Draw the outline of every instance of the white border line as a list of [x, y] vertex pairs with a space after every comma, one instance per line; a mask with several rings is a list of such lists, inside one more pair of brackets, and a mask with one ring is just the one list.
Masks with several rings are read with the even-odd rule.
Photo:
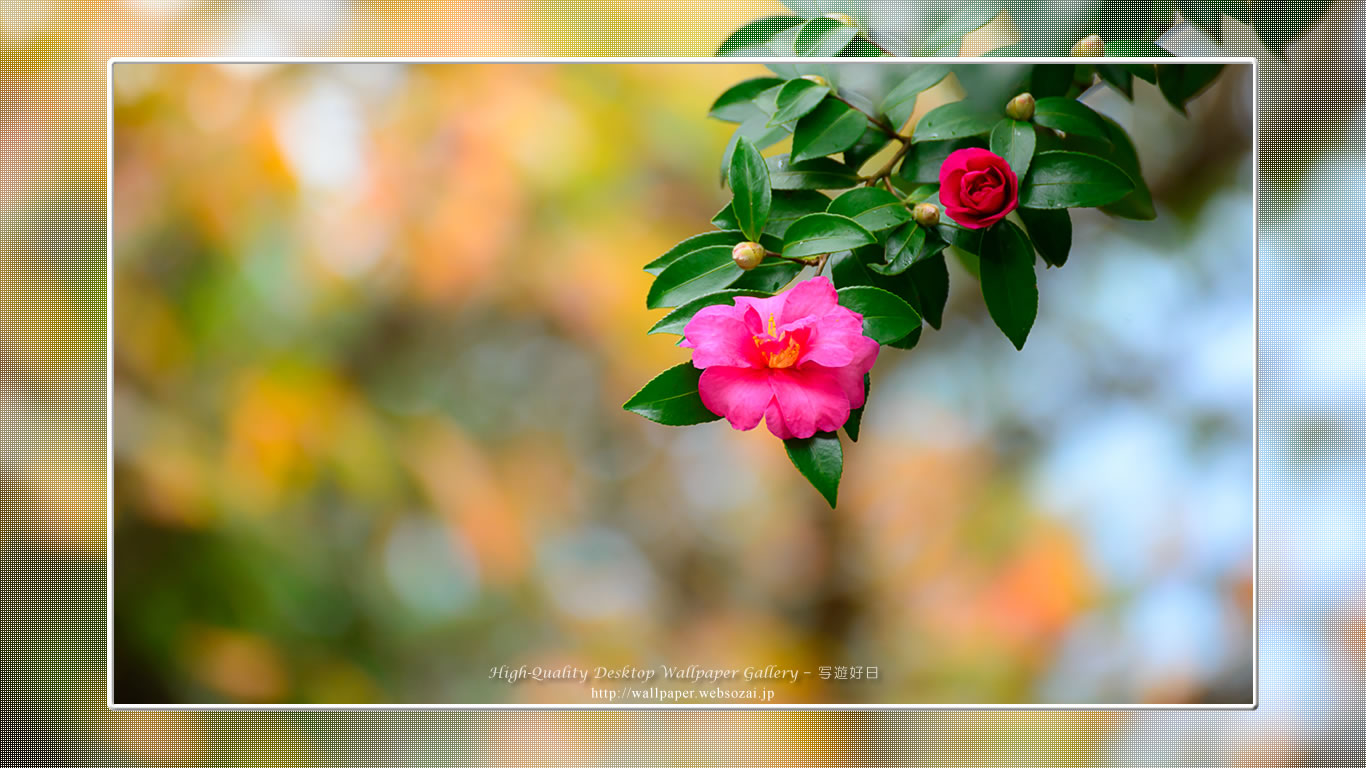
[[[218, 57], [134, 57], [110, 57], [106, 64], [106, 610], [106, 704], [111, 711], [317, 711], [340, 710], [463, 711], [633, 711], [637, 710], [798, 712], [811, 711], [1249, 711], [1259, 708], [1260, 627], [1259, 576], [1259, 398], [1260, 362], [1259, 293], [1259, 158], [1260, 146], [1258, 60], [1254, 57], [962, 57], [926, 58], [896, 57], [551, 57]], [[1253, 310], [1254, 332], [1253, 438], [1253, 700], [1251, 704], [734, 704], [641, 704], [623, 705], [565, 704], [121, 704], [114, 702], [113, 639], [114, 606], [113, 465], [113, 244], [113, 65], [123, 63], [185, 64], [491, 64], [757, 64], [782, 63], [863, 65], [904, 64], [913, 62], [986, 65], [1012, 63], [1098, 64], [1151, 63], [1252, 64], [1253, 97]]]

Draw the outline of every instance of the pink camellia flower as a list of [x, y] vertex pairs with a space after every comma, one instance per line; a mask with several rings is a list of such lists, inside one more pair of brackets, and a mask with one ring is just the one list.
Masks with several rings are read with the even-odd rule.
[[734, 429], [750, 430], [763, 418], [771, 432], [779, 438], [807, 438], [819, 432], [836, 430], [846, 422], [852, 409], [863, 405], [865, 398], [864, 377], [876, 360], [879, 344], [862, 333], [862, 316], [838, 304], [836, 290], [827, 278], [816, 276], [770, 298], [736, 297], [734, 305], [715, 305], [700, 310], [686, 326], [682, 346], [694, 349], [693, 364], [703, 370], [699, 385], [701, 401], [711, 411], [726, 418]]
[[966, 148], [951, 152], [940, 168], [940, 200], [949, 216], [964, 228], [979, 229], [989, 227], [1015, 209], [1018, 203], [1018, 178], [1005, 159], [985, 149], [977, 148]]

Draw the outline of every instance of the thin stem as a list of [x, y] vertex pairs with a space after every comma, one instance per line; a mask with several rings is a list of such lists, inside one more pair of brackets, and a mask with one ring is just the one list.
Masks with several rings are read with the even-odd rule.
[[887, 162], [884, 166], [870, 176], [863, 177], [859, 180], [866, 185], [873, 186], [881, 180], [887, 179], [895, 168], [897, 164], [909, 151], [912, 145], [907, 138], [896, 153]]
[[859, 108], [842, 96], [832, 90], [830, 95], [850, 108], [863, 114], [874, 127], [890, 138], [904, 142], [908, 140], [899, 134], [891, 125], [884, 120]]
[[802, 264], [808, 266], [818, 265], [819, 261], [818, 257], [798, 257], [786, 256], [774, 251], [766, 251], [766, 258], [778, 258], [784, 260]]

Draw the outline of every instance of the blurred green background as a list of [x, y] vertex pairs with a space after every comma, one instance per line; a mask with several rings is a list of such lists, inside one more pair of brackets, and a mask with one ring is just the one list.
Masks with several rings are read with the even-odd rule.
[[[991, 340], [972, 294], [955, 287], [952, 327], [880, 371], [882, 392], [919, 393], [912, 401], [883, 400], [884, 427], [850, 459], [864, 493], [840, 519], [848, 573], [770, 556], [761, 535], [779, 530], [781, 547], [829, 522], [763, 437], [707, 426], [676, 435], [617, 413], [620, 396], [676, 355], [664, 338], [646, 338], [641, 262], [699, 225], [722, 200], [704, 150], [675, 170], [676, 207], [654, 207], [618, 190], [610, 199], [650, 213], [611, 257], [596, 254], [630, 216], [558, 227], [577, 234], [600, 295], [569, 293], [562, 274], [494, 288], [487, 275], [533, 234], [510, 225], [497, 240], [459, 245], [488, 255], [484, 275], [443, 274], [435, 243], [459, 244], [434, 211], [407, 213], [427, 226], [364, 232], [377, 217], [343, 213], [457, 194], [459, 173], [387, 163], [428, 177], [428, 191], [308, 178], [308, 121], [289, 112], [355, 112], [421, 80], [412, 70], [387, 88], [288, 68], [242, 78], [209, 68], [174, 67], [117, 96], [151, 169], [179, 149], [212, 175], [179, 167], [183, 186], [168, 191], [164, 172], [115, 197], [137, 227], [114, 232], [114, 244], [139, 244], [115, 280], [119, 297], [141, 285], [151, 341], [119, 345], [116, 372], [139, 396], [114, 403], [115, 419], [146, 419], [138, 433], [117, 433], [118, 530], [144, 533], [142, 617], [130, 619], [119, 681], [154, 698], [346, 698], [449, 685], [450, 637], [475, 637], [496, 651], [560, 643], [596, 654], [685, 646], [642, 623], [596, 647], [626, 611], [674, 621], [703, 606], [730, 607], [685, 651], [747, 656], [742, 639], [807, 638], [789, 659], [834, 641], [851, 650], [891, 642], [905, 680], [927, 695], [1136, 696], [1214, 700], [1243, 694], [1246, 632], [1190, 652], [1189, 640], [1243, 624], [1248, 577], [1217, 552], [1235, 533], [1198, 532], [1207, 506], [1150, 520], [1123, 508], [1094, 520], [1076, 511], [1120, 495], [1106, 487], [1071, 496], [1055, 484], [1106, 445], [1136, 446], [1109, 465], [1131, 468], [1205, 444], [1211, 458], [1240, 437], [1215, 418], [1190, 445], [1131, 418], [1140, 440], [1074, 440], [1071, 457], [1041, 450], [1036, 440], [1066, 435], [1045, 421], [1068, 409], [1024, 408], [1008, 392], [992, 414], [974, 394], [1022, 371]], [[5, 510], [4, 762], [28, 765], [360, 765], [629, 763], [641, 751], [684, 764], [1026, 764], [1339, 765], [1363, 755], [1362, 466], [1360, 311], [1366, 280], [1350, 257], [1359, 246], [1363, 131], [1358, 2], [1342, 2], [1279, 62], [1236, 33], [1223, 50], [1261, 56], [1261, 705], [1256, 713], [554, 714], [106, 712], [104, 703], [104, 151], [103, 57], [118, 54], [704, 54], [740, 22], [780, 10], [775, 3], [580, 8], [549, 3], [397, 6], [362, 0], [291, 4], [135, 1], [93, 7], [72, 1], [11, 3], [1, 16], [0, 206]], [[1161, 222], [1133, 231], [1098, 220], [1090, 242], [1127, 245], [1152, 276], [1171, 269], [1168, 244], [1222, 252], [1250, 191], [1237, 91], [1198, 106], [1200, 145], [1139, 148], [1163, 209]], [[674, 550], [709, 551], [720, 561], [673, 568], [721, 576], [659, 601], [665, 573], [588, 607], [555, 592], [564, 574], [620, 585], [599, 563], [683, 561]], [[725, 128], [701, 119], [720, 83], [622, 86], [681, 119], [665, 126], [702, 149], [720, 147]], [[1085, 294], [1099, 278], [1079, 259], [1045, 276], [1044, 308], [1090, 313], [1074, 332], [1094, 333], [1116, 302], [1152, 293]], [[456, 363], [484, 341], [537, 339], [515, 381], [458, 382]], [[516, 428], [490, 439], [458, 392], [530, 393], [554, 389], [556, 409], [517, 405]], [[1140, 310], [1132, 337], [1167, 354], [1186, 349], [1184, 337], [1217, 339], [1218, 311], [1198, 324]], [[521, 535], [483, 531], [451, 509], [516, 509], [500, 519], [535, 522], [577, 557], [551, 563]], [[412, 134], [457, 120], [460, 90], [408, 108]], [[376, 172], [377, 128], [404, 111], [392, 105], [344, 143], [365, 147], [352, 182]], [[261, 375], [215, 382], [201, 365], [236, 345]], [[550, 162], [503, 194], [563, 204]], [[295, 242], [289, 283], [234, 266]], [[787, 593], [854, 618], [838, 633], [773, 596]], [[1018, 596], [1067, 578], [1080, 587], [1061, 605], [1041, 608]], [[498, 602], [523, 622], [533, 604], [548, 620], [496, 642]], [[1001, 663], [924, 665], [910, 651], [928, 647]], [[715, 496], [652, 469], [651, 464], [717, 476]], [[226, 224], [276, 219], [309, 225], [289, 232], [231, 232]], [[1170, 292], [1226, 290], [1225, 274], [1167, 282]], [[576, 432], [576, 418], [615, 433], [625, 457]], [[423, 478], [417, 455], [459, 456], [450, 475]], [[611, 163], [611, 147], [567, 160], [590, 189], [599, 181], [579, 164]], [[1224, 486], [1165, 468], [1160, 490]], [[858, 584], [860, 603], [813, 594], [812, 584]], [[414, 375], [364, 363], [444, 359]], [[624, 499], [652, 498], [687, 515], [667, 520]], [[603, 488], [629, 486], [620, 467], [634, 467], [640, 487], [604, 504]], [[417, 318], [387, 334], [368, 325], [384, 313]], [[672, 150], [630, 119], [611, 129]], [[245, 667], [274, 689], [231, 690]], [[435, 486], [480, 488], [496, 500], [478, 503]], [[777, 628], [747, 626], [757, 604], [777, 615]], [[223, 138], [230, 123], [254, 108], [254, 130]], [[1154, 390], [1143, 390], [1198, 405], [1210, 394]], [[288, 431], [262, 430], [263, 414], [287, 414]], [[1138, 362], [1115, 379], [1162, 378]], [[1213, 299], [1236, 319], [1246, 295]], [[375, 201], [348, 200], [339, 186], [371, 189]], [[568, 259], [561, 243], [524, 259]], [[234, 583], [185, 579], [193, 572], [230, 574]], [[1109, 347], [1072, 360], [1116, 363]], [[477, 229], [488, 236], [506, 216], [485, 215]], [[1027, 610], [980, 611], [994, 587], [998, 604]], [[1150, 688], [1140, 658], [1165, 674]], [[156, 144], [178, 119], [197, 124]], [[455, 206], [494, 208], [482, 193]], [[574, 384], [557, 387], [532, 359]], [[174, 90], [178, 77], [216, 90]], [[1124, 394], [1085, 377], [1087, 391]], [[371, 333], [372, 352], [346, 347]], [[448, 575], [430, 591], [420, 573]], [[308, 297], [270, 294], [309, 285]]]
[[[1135, 107], [1102, 87], [1087, 99], [1131, 125], [1161, 192], [1164, 216], [1150, 224], [1079, 214], [1074, 263], [1043, 276], [1043, 320], [1024, 354], [992, 335], [974, 280], [959, 270], [946, 332], [880, 362], [866, 439], [850, 449], [840, 508], [826, 510], [764, 431], [658, 428], [618, 407], [657, 370], [688, 358], [668, 337], [648, 337], [642, 264], [706, 224], [727, 199], [716, 170], [730, 127], [702, 118], [714, 95], [762, 67], [721, 63], [602, 65], [245, 65], [120, 63], [114, 66], [115, 700], [120, 703], [534, 703], [591, 701], [587, 685], [488, 680], [497, 665], [766, 667], [878, 666], [877, 681], [807, 680], [777, 687], [778, 703], [1252, 703], [1252, 335], [1251, 67], [1234, 67], [1189, 121], [1146, 88]], [[962, 93], [957, 78], [926, 97], [920, 111]], [[1163, 172], [1200, 175], [1203, 183], [1172, 189]]]

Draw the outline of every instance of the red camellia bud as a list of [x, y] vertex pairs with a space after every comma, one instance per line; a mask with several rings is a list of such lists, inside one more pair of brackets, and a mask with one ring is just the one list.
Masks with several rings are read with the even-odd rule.
[[766, 249], [758, 243], [752, 242], [741, 242], [733, 247], [732, 254], [733, 262], [743, 270], [751, 270], [759, 266], [766, 254]]

